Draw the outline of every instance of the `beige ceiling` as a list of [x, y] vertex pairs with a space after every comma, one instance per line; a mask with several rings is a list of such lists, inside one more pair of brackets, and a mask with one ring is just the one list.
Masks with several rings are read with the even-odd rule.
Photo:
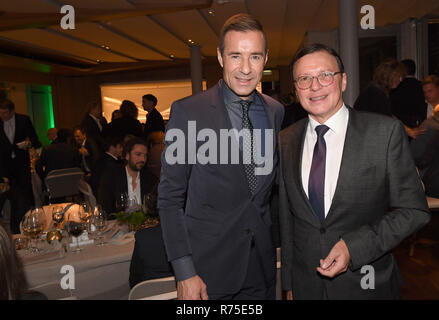
[[[140, 0], [0, 0], [0, 53], [12, 54], [6, 50], [10, 45], [17, 52], [23, 51], [39, 53], [38, 59], [43, 62], [45, 54], [76, 62], [80, 62], [88, 67], [83, 69], [92, 72], [104, 68], [111, 69], [112, 65], [152, 63], [189, 59], [189, 38], [201, 47], [203, 57], [215, 57], [218, 40], [218, 35], [225, 20], [232, 15], [241, 12], [250, 13], [260, 20], [267, 34], [269, 46], [269, 66], [274, 67], [280, 65], [288, 65], [302, 42], [307, 31], [324, 30], [328, 31], [336, 29], [338, 25], [338, 0]], [[426, 15], [439, 15], [439, 0], [358, 0], [359, 8], [366, 3], [375, 7], [377, 26], [401, 22], [410, 17], [422, 17]], [[59, 12], [62, 3], [68, 3], [76, 9], [76, 30], [62, 30], [59, 25], [62, 16]]]

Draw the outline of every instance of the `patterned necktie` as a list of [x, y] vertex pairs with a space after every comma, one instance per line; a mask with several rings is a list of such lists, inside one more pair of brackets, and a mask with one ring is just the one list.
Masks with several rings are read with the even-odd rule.
[[309, 183], [308, 188], [309, 200], [315, 212], [321, 221], [322, 223], [325, 219], [324, 197], [325, 179], [326, 150], [326, 144], [324, 138], [325, 133], [330, 129], [324, 125], [320, 125], [315, 128], [317, 135], [317, 141], [315, 145], [314, 150], [311, 168], [309, 178]]
[[249, 165], [244, 163], [244, 168], [247, 180], [251, 193], [254, 194], [257, 186], [257, 178], [255, 174], [255, 168], [256, 166], [253, 157], [253, 126], [250, 120], [249, 115], [249, 110], [251, 101], [240, 100], [242, 101], [238, 102], [241, 104], [243, 112], [242, 119], [242, 129], [249, 129], [244, 131], [243, 132], [243, 154], [250, 157], [250, 161]]

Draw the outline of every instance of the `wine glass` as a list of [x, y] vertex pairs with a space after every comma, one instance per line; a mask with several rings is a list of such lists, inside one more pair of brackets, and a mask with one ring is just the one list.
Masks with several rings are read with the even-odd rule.
[[69, 211], [68, 209], [65, 225], [64, 225], [67, 231], [71, 236], [76, 238], [76, 248], [71, 251], [78, 253], [83, 250], [79, 246], [79, 237], [83, 232], [85, 229], [85, 223], [83, 222], [83, 218], [81, 218], [81, 214], [82, 216], [84, 215], [84, 211], [82, 210], [80, 206], [79, 205], [75, 211], [72, 207]]
[[129, 201], [128, 194], [125, 192], [121, 192], [123, 193], [120, 193], [116, 200], [115, 205], [116, 212], [125, 211], [128, 206], [128, 199]]
[[64, 208], [61, 206], [57, 205], [52, 207], [52, 219], [54, 223], [54, 226], [57, 230], [59, 226], [60, 227], [61, 222], [63, 222], [64, 218]]
[[37, 240], [43, 232], [45, 224], [45, 214], [43, 208], [39, 207], [32, 210], [25, 215], [22, 221], [22, 227], [24, 235], [28, 237], [31, 241], [30, 252], [35, 253], [39, 253], [40, 251], [37, 246]]
[[82, 212], [80, 216], [81, 221], [84, 223], [84, 226], [86, 230], [88, 229], [90, 222], [90, 218], [93, 212], [93, 208], [92, 207], [89, 203], [84, 201], [79, 204], [80, 208], [81, 211], [82, 209]]
[[104, 235], [103, 237], [102, 232], [105, 228], [107, 223], [106, 212], [102, 209], [100, 205], [97, 205], [94, 210], [93, 213], [90, 218], [90, 229], [93, 233], [96, 232], [97, 234], [95, 237], [96, 240], [101, 240], [95, 245], [99, 246], [102, 246], [106, 244], [104, 240]]

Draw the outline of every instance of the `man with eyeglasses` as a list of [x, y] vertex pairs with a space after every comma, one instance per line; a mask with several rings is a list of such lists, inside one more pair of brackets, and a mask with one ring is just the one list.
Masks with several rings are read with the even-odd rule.
[[391, 250], [405, 238], [426, 224], [430, 218], [425, 196], [411, 156], [407, 138], [401, 123], [391, 118], [376, 114], [356, 111], [344, 104], [342, 94], [348, 84], [341, 57], [332, 49], [319, 43], [304, 48], [298, 53], [293, 64], [293, 75], [296, 92], [302, 106], [308, 113], [308, 117], [283, 130], [280, 135], [280, 184], [279, 188], [282, 265], [282, 284], [288, 298], [307, 299], [399, 299], [400, 274]]

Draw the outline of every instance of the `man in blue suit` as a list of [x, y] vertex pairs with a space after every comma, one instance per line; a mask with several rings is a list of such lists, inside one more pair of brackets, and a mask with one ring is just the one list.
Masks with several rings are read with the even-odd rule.
[[[158, 204], [167, 256], [175, 272], [179, 299], [274, 299], [276, 254], [270, 229], [271, 225], [269, 202], [277, 162], [276, 149], [276, 140], [283, 118], [283, 108], [281, 104], [255, 90], [261, 79], [268, 53], [265, 35], [259, 22], [249, 15], [239, 14], [228, 19], [222, 29], [217, 59], [223, 68], [223, 78], [217, 85], [202, 93], [174, 102], [165, 140], [165, 150], [162, 156], [162, 168]], [[258, 153], [266, 160], [263, 164], [250, 156]], [[173, 159], [174, 151], [184, 154], [183, 161]], [[176, 149], [175, 147], [181, 134], [185, 137], [183, 145]], [[222, 138], [225, 132], [229, 133], [225, 150]], [[262, 140], [256, 141], [251, 137], [256, 137], [262, 131]]]

